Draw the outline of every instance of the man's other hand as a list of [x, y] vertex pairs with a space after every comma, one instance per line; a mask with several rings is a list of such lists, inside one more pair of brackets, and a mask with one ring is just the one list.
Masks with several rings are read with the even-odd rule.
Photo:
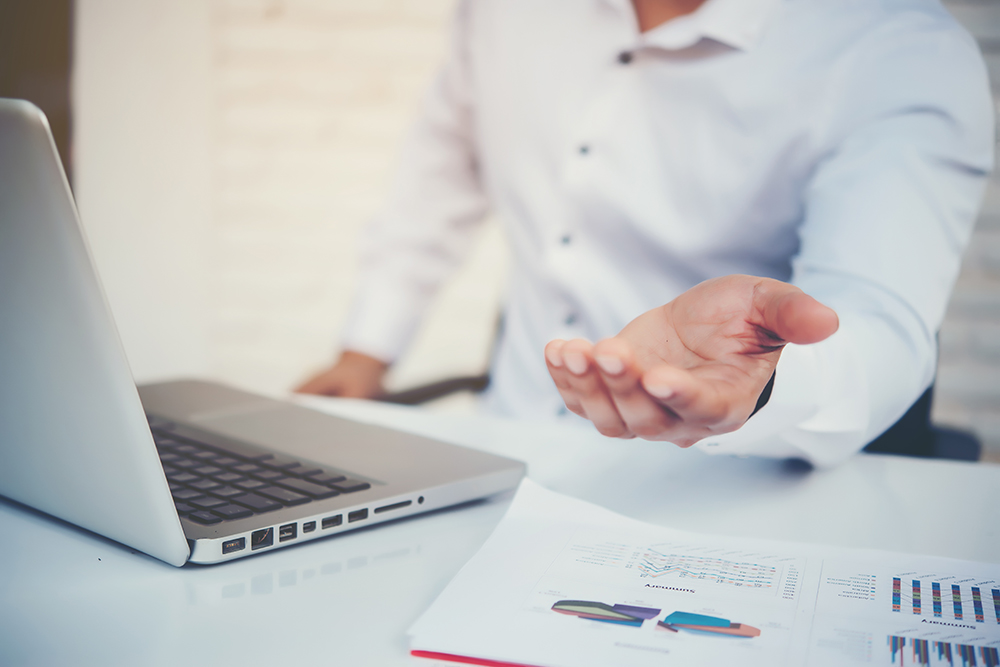
[[294, 390], [299, 393], [358, 398], [376, 398], [384, 393], [382, 382], [388, 366], [385, 362], [365, 354], [345, 350], [334, 365], [316, 375]]
[[592, 344], [583, 340], [553, 340], [545, 346], [547, 367], [569, 410], [592, 421], [602, 434], [614, 437], [669, 441], [685, 448], [708, 436], [737, 430], [750, 416], [773, 372], [785, 343], [810, 344], [831, 336], [839, 326], [837, 314], [794, 286], [776, 280], [742, 275], [731, 275], [702, 282], [665, 305], [646, 312], [627, 325], [617, 336]]

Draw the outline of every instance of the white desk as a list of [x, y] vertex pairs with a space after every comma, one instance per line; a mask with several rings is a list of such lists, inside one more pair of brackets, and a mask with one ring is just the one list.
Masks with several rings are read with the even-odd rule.
[[[0, 665], [380, 665], [429, 665], [407, 656], [406, 629], [489, 535], [505, 510], [509, 497], [379, 526], [216, 566], [174, 568], [64, 523], [0, 500]], [[690, 530], [896, 550], [1000, 562], [1000, 511], [997, 504], [1000, 466], [862, 455], [834, 471], [805, 472], [777, 461], [712, 457], [663, 444], [605, 439], [591, 431], [553, 425], [543, 426], [350, 401], [323, 401], [331, 412], [426, 434], [526, 460], [531, 478], [552, 489], [589, 500], [639, 519]]]

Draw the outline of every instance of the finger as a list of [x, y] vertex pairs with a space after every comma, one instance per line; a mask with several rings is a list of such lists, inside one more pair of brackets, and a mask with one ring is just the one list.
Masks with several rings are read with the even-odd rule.
[[631, 435], [609, 395], [599, 371], [593, 362], [593, 347], [588, 341], [577, 339], [565, 344], [561, 351], [564, 364], [568, 372], [568, 383], [575, 398], [580, 404], [587, 419], [593, 422], [598, 431], [604, 435], [612, 437], [626, 437]]
[[739, 427], [746, 419], [752, 409], [751, 396], [756, 399], [749, 377], [741, 379], [729, 377], [733, 371], [720, 365], [709, 368], [703, 366], [697, 373], [667, 365], [661, 365], [648, 370], [642, 377], [642, 386], [655, 400], [674, 412], [688, 430], [706, 428], [713, 432], [726, 432]]
[[566, 369], [562, 355], [562, 350], [567, 342], [557, 338], [547, 344], [544, 351], [547, 368], [567, 408], [576, 414], [585, 417], [585, 413], [570, 384], [571, 373]]
[[561, 368], [563, 364], [561, 352], [562, 347], [565, 345], [565, 341], [560, 339], [555, 339], [546, 344], [544, 351], [547, 364], [550, 368]]
[[594, 360], [599, 369], [605, 386], [618, 414], [630, 432], [647, 440], [669, 440], [676, 435], [675, 429], [679, 422], [676, 416], [667, 409], [646, 391], [641, 382], [642, 373], [636, 364], [634, 356], [628, 343], [618, 338], [612, 338], [599, 342], [594, 349]]
[[763, 318], [762, 327], [773, 332], [784, 341], [799, 344], [811, 344], [825, 339], [837, 331], [840, 323], [836, 312], [790, 284], [774, 280], [767, 280], [760, 283], [754, 294], [754, 306]]

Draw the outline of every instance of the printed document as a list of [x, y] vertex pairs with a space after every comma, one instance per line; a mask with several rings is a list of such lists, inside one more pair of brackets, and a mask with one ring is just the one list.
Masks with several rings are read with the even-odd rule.
[[526, 479], [497, 530], [410, 630], [412, 655], [476, 664], [545, 667], [707, 665], [848, 667], [852, 665], [990, 667], [1000, 666], [1000, 565], [876, 551], [696, 534], [642, 523], [580, 500], [557, 494]]

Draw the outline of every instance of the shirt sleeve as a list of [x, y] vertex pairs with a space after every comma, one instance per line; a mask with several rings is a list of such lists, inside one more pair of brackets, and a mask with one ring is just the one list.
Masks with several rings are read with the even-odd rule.
[[955, 24], [942, 20], [934, 26], [896, 24], [896, 33], [873, 35], [841, 63], [830, 89], [824, 153], [804, 190], [804, 219], [800, 229], [800, 250], [793, 262], [792, 282], [839, 313], [841, 327], [832, 338], [812, 346], [785, 346], [778, 365], [771, 400], [738, 431], [698, 443], [707, 452], [805, 458], [817, 466], [834, 465], [861, 449], [895, 422], [931, 384], [936, 372], [937, 336], [993, 163], [993, 111], [985, 69], [974, 41]]
[[447, 58], [425, 97], [415, 123], [404, 144], [397, 172], [384, 207], [361, 234], [359, 271], [354, 299], [340, 340], [343, 348], [365, 353], [388, 362], [395, 361], [408, 344], [430, 299], [469, 249], [489, 207], [480, 181], [474, 146], [474, 108], [467, 48], [467, 4], [462, 2], [456, 14]]

